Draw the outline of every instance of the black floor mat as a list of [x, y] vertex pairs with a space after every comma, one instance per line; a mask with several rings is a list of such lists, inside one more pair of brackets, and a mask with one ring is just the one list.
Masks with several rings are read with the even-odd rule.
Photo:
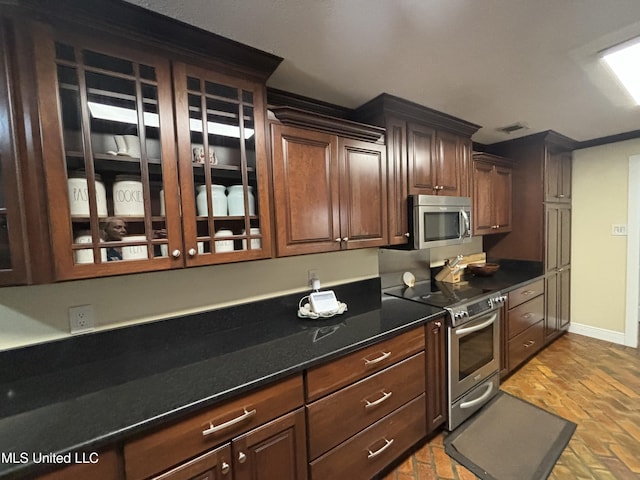
[[445, 450], [447, 454], [484, 480], [535, 480], [546, 479], [575, 431], [576, 424], [502, 391], [500, 391], [489, 404], [447, 436], [444, 440]]

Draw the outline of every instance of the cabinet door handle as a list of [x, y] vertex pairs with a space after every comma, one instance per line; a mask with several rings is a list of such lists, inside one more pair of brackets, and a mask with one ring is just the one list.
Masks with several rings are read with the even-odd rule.
[[365, 358], [364, 360], [365, 366], [368, 366], [376, 364], [386, 359], [391, 355], [391, 351], [387, 352], [383, 352], [383, 354], [376, 358], [372, 360], [367, 359]]
[[383, 393], [382, 397], [377, 400], [370, 402], [371, 401], [365, 399], [366, 405], [365, 403], [365, 408], [367, 409], [372, 408], [380, 404], [385, 401], [390, 397], [392, 396], [392, 392], [391, 391], [387, 393], [383, 391], [382, 393]]
[[348, 237], [344, 237], [343, 236], [342, 241], [346, 242], [350, 239]]
[[440, 321], [436, 321], [435, 323], [434, 321], [434, 327], [437, 327], [434, 330], [434, 335], [436, 332], [436, 330], [442, 326], [442, 323]]
[[226, 475], [227, 474], [229, 473], [230, 469], [229, 463], [223, 462], [221, 466], [221, 473]]
[[177, 249], [172, 251], [172, 256], [175, 258], [179, 258], [181, 254], [181, 251]]
[[381, 454], [382, 453], [393, 444], [394, 440], [395, 439], [387, 440], [385, 437], [384, 442], [385, 440], [385, 445], [381, 447], [381, 448], [374, 452], [368, 449], [368, 454], [367, 458], [370, 459], [375, 457]]
[[409, 236], [410, 238], [410, 233], [408, 232], [407, 232], [403, 235], [408, 238]]
[[560, 194], [559, 193], [558, 198], [565, 198], [565, 195], [564, 194]]
[[192, 248], [188, 250], [188, 255], [192, 257], [196, 255], [197, 251], [196, 249]]
[[340, 242], [343, 240], [339, 237], [335, 239], [335, 242]]
[[202, 435], [206, 437], [207, 436], [213, 434], [237, 424], [246, 420], [252, 417], [257, 413], [256, 409], [249, 411], [244, 407], [244, 413], [237, 417], [233, 419], [219, 425], [215, 425], [211, 422], [209, 423], [210, 427], [202, 431]]
[[245, 463], [245, 462], [247, 458], [245, 454], [241, 451], [240, 451], [238, 456], [238, 460], [241, 464]]

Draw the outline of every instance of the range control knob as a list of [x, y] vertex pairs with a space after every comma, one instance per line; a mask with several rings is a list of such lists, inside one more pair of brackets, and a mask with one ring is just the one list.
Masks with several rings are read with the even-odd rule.
[[454, 313], [454, 319], [461, 319], [465, 318], [469, 314], [465, 311], [458, 311]]

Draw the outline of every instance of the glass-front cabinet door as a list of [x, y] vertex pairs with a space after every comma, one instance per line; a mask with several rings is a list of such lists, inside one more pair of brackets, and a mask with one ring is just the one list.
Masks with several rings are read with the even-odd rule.
[[43, 125], [43, 150], [48, 191], [50, 224], [55, 252], [56, 278], [64, 279], [153, 270], [183, 265], [182, 242], [173, 117], [170, 66], [167, 60], [124, 47], [103, 48], [108, 42], [93, 44], [85, 39], [59, 36], [52, 38], [43, 32], [36, 45], [39, 53], [37, 60], [38, 84]]
[[187, 265], [199, 265], [270, 257], [271, 251], [266, 166], [264, 87], [259, 84], [215, 73], [203, 68], [177, 63], [174, 67], [174, 76], [180, 181], [186, 261]]

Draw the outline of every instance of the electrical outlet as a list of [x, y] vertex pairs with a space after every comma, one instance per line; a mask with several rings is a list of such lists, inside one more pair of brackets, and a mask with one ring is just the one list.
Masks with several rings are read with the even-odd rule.
[[82, 305], [69, 308], [69, 317], [70, 333], [74, 334], [87, 332], [93, 330], [95, 326], [94, 321], [94, 310], [92, 305]]
[[308, 271], [308, 286], [313, 287], [314, 281], [319, 281], [318, 271], [314, 269]]

